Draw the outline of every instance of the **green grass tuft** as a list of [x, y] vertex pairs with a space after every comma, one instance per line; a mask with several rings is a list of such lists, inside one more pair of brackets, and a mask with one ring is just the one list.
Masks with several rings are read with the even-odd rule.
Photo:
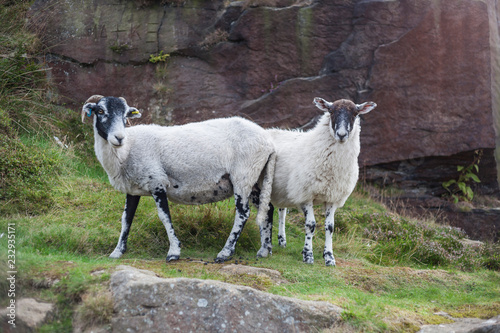
[[470, 269], [477, 268], [485, 264], [482, 255], [483, 248], [479, 246], [467, 246], [462, 241], [466, 236], [464, 232], [456, 228], [445, 226], [434, 225], [426, 221], [421, 221], [410, 219], [393, 214], [374, 214], [362, 217], [365, 225], [363, 236], [373, 242], [366, 243], [372, 247], [372, 253], [368, 258], [373, 262], [387, 265], [415, 263], [431, 267], [440, 266], [449, 266], [464, 269]]
[[[39, 147], [31, 145], [25, 145], [19, 138], [14, 135], [2, 136], [0, 139], [0, 215], [8, 215], [16, 213], [23, 213], [30, 215], [46, 212], [52, 204], [52, 199], [50, 195], [51, 189], [57, 170], [57, 166], [60, 160], [57, 150], [51, 148], [47, 149], [39, 149]], [[2, 111], [0, 108], [0, 115]]]

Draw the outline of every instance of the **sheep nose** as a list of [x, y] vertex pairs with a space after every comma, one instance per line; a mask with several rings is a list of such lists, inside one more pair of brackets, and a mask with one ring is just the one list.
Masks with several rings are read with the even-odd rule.
[[345, 133], [339, 134], [341, 133], [337, 133], [338, 137], [341, 142], [344, 142], [345, 141], [347, 137], [347, 133], [343, 134]]
[[114, 135], [114, 137], [116, 141], [119, 144], [117, 145], [122, 145], [124, 138], [124, 136], [120, 135]]

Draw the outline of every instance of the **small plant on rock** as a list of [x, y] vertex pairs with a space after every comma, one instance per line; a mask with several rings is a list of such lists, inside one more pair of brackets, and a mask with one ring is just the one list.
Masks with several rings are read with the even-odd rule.
[[479, 165], [483, 152], [482, 150], [476, 150], [474, 154], [474, 160], [470, 165], [466, 166], [457, 166], [457, 171], [460, 172], [458, 179], [452, 179], [441, 184], [447, 190], [449, 195], [453, 198], [454, 202], [457, 203], [460, 201], [473, 201], [474, 193], [470, 185], [472, 181], [479, 184], [480, 180], [477, 174], [479, 170]]
[[166, 53], [165, 55], [162, 50], [161, 52], [160, 50], [159, 54], [156, 55], [152, 54], [150, 56], [149, 62], [154, 63], [163, 62], [163, 63], [167, 61], [167, 60], [170, 56], [170, 54]]
[[270, 88], [268, 89], [264, 89], [260, 91], [263, 93], [270, 93], [279, 88], [279, 86], [283, 83], [279, 81], [278, 82], [278, 77], [277, 73], [274, 77], [274, 82], [270, 82]]
[[120, 55], [121, 55], [126, 51], [127, 51], [131, 48], [129, 44], [125, 43], [124, 44], [119, 42], [120, 41], [115, 41], [115, 43], [109, 47], [114, 52]]

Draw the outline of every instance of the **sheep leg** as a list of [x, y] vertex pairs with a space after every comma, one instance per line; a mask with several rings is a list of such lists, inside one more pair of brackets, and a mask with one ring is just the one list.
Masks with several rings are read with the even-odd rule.
[[335, 259], [333, 255], [332, 244], [332, 237], [334, 229], [334, 216], [336, 209], [333, 205], [329, 204], [325, 208], [325, 246], [323, 254], [326, 266], [335, 266]]
[[301, 207], [305, 217], [305, 229], [306, 233], [305, 240], [305, 244], [302, 252], [303, 256], [303, 260], [305, 263], [312, 264], [314, 263], [313, 250], [312, 240], [314, 235], [316, 224], [314, 214], [313, 203], [309, 203], [302, 206]]
[[171, 217], [168, 204], [168, 201], [165, 188], [159, 187], [155, 189], [152, 195], [156, 203], [157, 208], [159, 217], [164, 226], [166, 230], [170, 245], [169, 250], [167, 254], [166, 261], [178, 260], [180, 256], [180, 250], [181, 244], [175, 234], [171, 220]]
[[125, 207], [122, 216], [121, 224], [122, 224], [120, 236], [116, 247], [109, 257], [112, 258], [119, 258], [125, 253], [127, 246], [127, 241], [130, 229], [140, 198], [140, 196], [136, 196], [127, 194]]
[[267, 257], [268, 255], [272, 255], [272, 228], [273, 220], [274, 206], [270, 203], [266, 219], [263, 225], [260, 225], [261, 247], [257, 253], [257, 257]]
[[[274, 207], [270, 202], [269, 204], [265, 220], [262, 224], [259, 224], [260, 233], [261, 237], [261, 247], [258, 251], [256, 257], [266, 257], [270, 254], [272, 254], [272, 227], [273, 219]], [[260, 206], [260, 201], [261, 191], [259, 187], [255, 185], [251, 193], [250, 197], [253, 204], [258, 210]]]
[[219, 263], [229, 260], [234, 253], [236, 244], [244, 227], [244, 226], [248, 219], [250, 214], [249, 200], [249, 196], [243, 197], [235, 192], [235, 201], [236, 211], [234, 224], [229, 236], [223, 249], [219, 253], [216, 258], [215, 261]]
[[279, 219], [279, 225], [278, 238], [278, 242], [281, 247], [286, 247], [286, 240], [285, 225], [285, 221], [287, 212], [287, 208], [280, 208], [278, 209]]

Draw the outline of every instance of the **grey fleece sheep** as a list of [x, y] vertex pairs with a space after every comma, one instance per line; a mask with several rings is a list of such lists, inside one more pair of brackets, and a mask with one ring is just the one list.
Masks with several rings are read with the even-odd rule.
[[[358, 179], [359, 170], [358, 163], [358, 156], [360, 152], [360, 133], [361, 129], [359, 115], [368, 113], [376, 107], [375, 102], [369, 102], [357, 104], [345, 99], [329, 102], [321, 98], [315, 98], [314, 103], [324, 114], [314, 128], [307, 132], [272, 129], [268, 130], [273, 140], [277, 156], [271, 199], [272, 205], [281, 208], [288, 207], [298, 207], [304, 213], [306, 230], [305, 243], [302, 253], [304, 263], [314, 263], [312, 242], [316, 224], [314, 214], [313, 205], [323, 204], [325, 209], [325, 244], [323, 255], [326, 266], [335, 266], [335, 261], [332, 248], [332, 236], [334, 228], [334, 214], [337, 208], [341, 208], [354, 189]], [[261, 227], [262, 248], [267, 250], [260, 251], [258, 255], [267, 256], [271, 249], [272, 213], [267, 223]], [[280, 222], [278, 239], [281, 246], [286, 246], [285, 227], [285, 209], [280, 209]]]
[[159, 217], [166, 229], [170, 245], [166, 260], [178, 260], [180, 255], [180, 242], [175, 234], [169, 210], [168, 201], [184, 204], [203, 204], [224, 200], [234, 194], [236, 209], [234, 225], [224, 247], [217, 256], [216, 261], [228, 260], [234, 253], [236, 243], [249, 216], [249, 204], [254, 186], [259, 188], [260, 197], [252, 199], [261, 203], [257, 219], [260, 225], [265, 218], [270, 198], [275, 159], [274, 148], [268, 132], [250, 121], [237, 117], [211, 120], [179, 126], [140, 125], [131, 127], [125, 127], [127, 118], [136, 118], [142, 116], [138, 109], [128, 106], [124, 98], [108, 97], [94, 95], [87, 100], [82, 109], [82, 122], [86, 116], [93, 116], [95, 154], [106, 172], [113, 187], [126, 194], [126, 203], [122, 218], [121, 233], [116, 248], [109, 257], [118, 258], [126, 251], [127, 239], [133, 218], [141, 196], [152, 196], [156, 203]]

